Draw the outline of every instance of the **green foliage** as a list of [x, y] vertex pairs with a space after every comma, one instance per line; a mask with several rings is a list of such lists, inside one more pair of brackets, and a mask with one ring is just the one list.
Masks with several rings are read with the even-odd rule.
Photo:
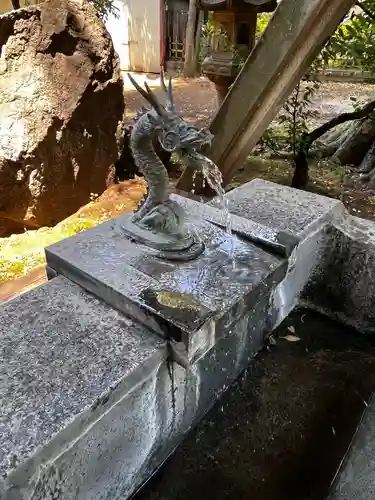
[[34, 231], [28, 231], [22, 234], [17, 234], [13, 235], [9, 238], [4, 238], [0, 239], [0, 253], [2, 257], [0, 261], [0, 283], [23, 276], [30, 270], [35, 267], [45, 263], [45, 257], [44, 248], [49, 245], [87, 229], [95, 226], [98, 221], [87, 219], [76, 219], [63, 222], [52, 228], [44, 228]]
[[216, 28], [215, 27], [211, 17], [202, 25], [202, 30], [201, 39], [202, 39], [200, 55], [200, 62], [202, 62], [207, 55], [212, 51], [225, 52], [231, 52], [233, 55], [235, 64], [240, 67], [244, 64], [245, 58], [234, 46], [229, 35], [223, 30]]
[[331, 38], [326, 47], [325, 51], [330, 53], [330, 60], [332, 66], [338, 61], [340, 66], [358, 67], [359, 69], [375, 72], [375, 0], [364, 0], [357, 3], [356, 11], [352, 12], [342, 23]]
[[118, 17], [118, 9], [115, 5], [115, 0], [87, 0], [94, 5], [97, 11], [99, 16], [102, 20], [104, 22], [108, 19], [109, 15], [114, 15], [112, 16]]
[[290, 153], [295, 157], [299, 149], [303, 146], [302, 142], [308, 130], [308, 126], [309, 120], [316, 118], [317, 113], [311, 109], [312, 99], [314, 95], [319, 88], [320, 83], [312, 78], [299, 83], [293, 91], [291, 95], [284, 105], [278, 118], [279, 126], [270, 127], [263, 136], [262, 140], [261, 147], [272, 151], [276, 154], [281, 151], [284, 153]]
[[272, 13], [260, 13], [262, 14], [258, 14], [257, 19], [256, 34], [256, 38], [259, 38], [265, 30], [267, 26], [272, 15]]

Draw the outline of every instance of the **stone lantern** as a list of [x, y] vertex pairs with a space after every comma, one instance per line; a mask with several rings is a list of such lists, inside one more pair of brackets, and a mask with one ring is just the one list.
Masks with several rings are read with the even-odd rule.
[[240, 70], [242, 61], [247, 58], [255, 44], [257, 17], [258, 13], [265, 12], [271, 12], [277, 7], [277, 0], [197, 0], [197, 5], [199, 9], [213, 12], [213, 21], [215, 32], [221, 34], [213, 37], [209, 55], [202, 62], [202, 71], [215, 85], [217, 91], [219, 106], [222, 102]]

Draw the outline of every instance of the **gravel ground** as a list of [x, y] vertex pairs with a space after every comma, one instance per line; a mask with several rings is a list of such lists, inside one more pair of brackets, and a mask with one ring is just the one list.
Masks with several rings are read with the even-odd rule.
[[[203, 77], [192, 79], [174, 79], [174, 93], [179, 113], [190, 123], [208, 124], [214, 115], [216, 108], [216, 95], [214, 85], [207, 79]], [[323, 82], [313, 101], [313, 107], [319, 114], [319, 122], [324, 122], [340, 113], [352, 110], [350, 97], [354, 97], [360, 100], [367, 100], [373, 97], [375, 93], [375, 85], [343, 82]], [[127, 115], [130, 119], [135, 116], [136, 111], [144, 104], [144, 100], [132, 87], [129, 81], [125, 78], [125, 86], [127, 110]], [[141, 85], [145, 80], [158, 95], [162, 95], [159, 89], [159, 78], [155, 76], [136, 74], [135, 78]]]

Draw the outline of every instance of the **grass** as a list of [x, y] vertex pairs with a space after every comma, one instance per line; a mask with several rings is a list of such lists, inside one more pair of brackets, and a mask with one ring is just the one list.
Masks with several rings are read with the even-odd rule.
[[145, 193], [146, 187], [143, 178], [138, 178], [109, 187], [98, 199], [95, 195], [92, 201], [83, 207], [77, 212], [55, 226], [51, 228], [45, 227], [38, 230], [28, 231], [21, 234], [15, 234], [7, 238], [0, 239], [0, 284], [26, 275], [30, 270], [45, 263], [45, 257], [44, 248], [63, 239], [90, 228], [117, 216], [135, 210]]
[[32, 269], [45, 263], [45, 258], [44, 249], [45, 247], [96, 225], [97, 221], [89, 219], [78, 219], [63, 222], [52, 228], [44, 228], [34, 231], [26, 231], [25, 233], [12, 235], [11, 237], [0, 239], [0, 253], [1, 257], [0, 264], [0, 284], [22, 276]]
[[[282, 160], [268, 159], [257, 156], [250, 156], [244, 166], [233, 179], [228, 188], [233, 189], [245, 183], [257, 178], [265, 179], [280, 184], [290, 186], [294, 170], [292, 163], [286, 160]], [[310, 179], [307, 190], [322, 195], [336, 198], [340, 198], [343, 192], [345, 179], [349, 169], [331, 162], [321, 161], [310, 165], [309, 171]]]

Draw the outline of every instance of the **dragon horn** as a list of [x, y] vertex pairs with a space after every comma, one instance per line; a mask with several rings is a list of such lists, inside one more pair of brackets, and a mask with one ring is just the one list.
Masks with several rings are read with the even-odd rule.
[[148, 100], [152, 105], [155, 109], [159, 115], [165, 115], [166, 111], [164, 107], [160, 104], [156, 96], [150, 88], [147, 83], [146, 81], [144, 84], [147, 91], [148, 96]]
[[169, 81], [168, 90], [165, 84], [164, 75], [163, 69], [162, 71], [161, 69], [160, 76], [161, 87], [165, 94], [167, 99], [167, 111], [175, 111], [175, 106], [173, 98], [172, 87], [172, 79], [170, 76]]
[[146, 91], [138, 84], [132, 76], [128, 73], [128, 77], [132, 84], [135, 88], [151, 105], [157, 112], [160, 115], [165, 114], [165, 110], [159, 102], [155, 95], [151, 90], [145, 81], [145, 85]]
[[164, 72], [162, 68], [160, 72], [160, 77], [161, 87], [163, 91], [167, 94], [167, 88], [165, 84], [164, 77]]

